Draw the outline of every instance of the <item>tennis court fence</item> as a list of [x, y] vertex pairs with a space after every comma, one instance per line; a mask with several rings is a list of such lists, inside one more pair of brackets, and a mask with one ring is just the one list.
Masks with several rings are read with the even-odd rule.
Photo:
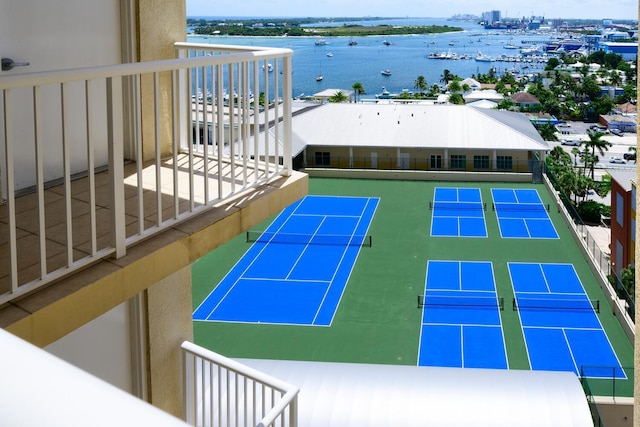
[[488, 296], [470, 296], [464, 295], [456, 296], [446, 295], [448, 296], [430, 295], [418, 295], [417, 300], [418, 308], [421, 308], [429, 306], [452, 307], [466, 307], [489, 308], [498, 308], [500, 311], [504, 309], [504, 297]]
[[525, 298], [520, 297], [514, 298], [512, 306], [514, 311], [531, 309], [552, 310], [592, 310], [599, 314], [600, 310], [600, 300], [578, 299], [570, 300], [566, 299], [546, 298]]
[[246, 231], [246, 242], [274, 243], [283, 244], [325, 245], [348, 246], [355, 246], [372, 247], [372, 235], [348, 235], [326, 234], [313, 234], [291, 233], [256, 231]]

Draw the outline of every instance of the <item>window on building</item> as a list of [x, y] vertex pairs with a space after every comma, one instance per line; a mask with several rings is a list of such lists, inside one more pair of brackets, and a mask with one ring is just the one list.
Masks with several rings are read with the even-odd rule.
[[632, 187], [631, 202], [631, 206], [632, 210], [636, 211], [636, 190], [635, 186]]
[[466, 155], [451, 155], [451, 168], [454, 169], [466, 169]]
[[487, 155], [475, 155], [474, 158], [474, 169], [488, 169], [489, 167], [489, 156]]
[[430, 158], [430, 168], [433, 169], [441, 169], [442, 167], [442, 156], [440, 155], [431, 155]]
[[635, 243], [636, 239], [636, 221], [637, 220], [633, 219], [631, 221], [631, 241]]
[[624, 226], [624, 200], [622, 194], [618, 193], [616, 193], [616, 220], [620, 226]]
[[330, 153], [328, 152], [315, 152], [315, 165], [318, 166], [330, 166]]
[[497, 156], [496, 161], [497, 162], [496, 166], [498, 170], [512, 170], [512, 165], [513, 159], [512, 161], [512, 156]]

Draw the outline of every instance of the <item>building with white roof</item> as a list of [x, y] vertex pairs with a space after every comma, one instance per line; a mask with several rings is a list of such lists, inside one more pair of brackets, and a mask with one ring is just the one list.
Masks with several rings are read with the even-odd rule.
[[[374, 169], [398, 169], [526, 172], [530, 171], [532, 161], [542, 160], [550, 147], [540, 136], [526, 115], [507, 111], [451, 105], [391, 104], [327, 104], [295, 116], [293, 120], [293, 150], [294, 163], [298, 168], [311, 167], [340, 167]], [[278, 138], [273, 127], [267, 136], [275, 143]], [[276, 153], [275, 146], [269, 155]]]

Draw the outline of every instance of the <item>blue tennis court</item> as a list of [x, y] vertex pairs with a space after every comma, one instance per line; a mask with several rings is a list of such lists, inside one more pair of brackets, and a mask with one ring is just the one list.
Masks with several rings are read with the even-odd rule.
[[193, 320], [204, 321], [306, 325], [327, 326], [331, 324], [355, 262], [362, 247], [372, 244], [367, 233], [379, 202], [379, 198], [355, 197], [307, 196], [285, 209], [263, 232], [248, 233], [246, 237], [254, 242], [245, 254], [194, 312]]
[[[513, 308], [518, 310], [532, 370], [572, 371], [579, 375], [595, 378], [626, 378], [625, 374], [597, 315], [600, 303], [589, 299], [572, 264], [508, 263], [515, 296], [513, 304]], [[598, 368], [604, 366], [615, 368], [606, 370]]]
[[484, 213], [486, 205], [482, 201], [481, 193], [479, 188], [449, 188], [437, 187], [434, 191], [434, 200], [429, 204], [432, 211], [431, 236], [454, 237], [487, 237], [487, 232]]
[[427, 264], [424, 296], [419, 296], [418, 305], [423, 309], [418, 361], [419, 366], [508, 369], [500, 312], [504, 303], [497, 297], [492, 264], [487, 262], [436, 261], [430, 260]]
[[559, 237], [548, 214], [549, 206], [543, 203], [536, 189], [491, 189], [493, 200], [493, 209], [495, 210], [501, 235], [504, 238], [522, 238], [555, 239]]

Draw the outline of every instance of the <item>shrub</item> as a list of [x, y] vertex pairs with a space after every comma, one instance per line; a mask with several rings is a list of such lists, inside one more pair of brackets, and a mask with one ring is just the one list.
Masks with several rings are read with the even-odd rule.
[[590, 223], [594, 223], [599, 224], [600, 222], [602, 210], [602, 204], [592, 200], [589, 200], [579, 203], [576, 209], [583, 221]]

